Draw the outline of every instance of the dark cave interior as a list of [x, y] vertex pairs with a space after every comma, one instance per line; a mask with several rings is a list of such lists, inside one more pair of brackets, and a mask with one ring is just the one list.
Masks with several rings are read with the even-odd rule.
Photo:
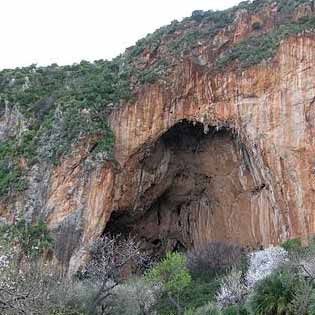
[[176, 124], [160, 137], [151, 147], [149, 154], [139, 160], [136, 167], [141, 171], [141, 186], [137, 191], [136, 201], [128, 209], [114, 209], [105, 229], [104, 233], [132, 235], [141, 241], [143, 247], [153, 255], [158, 256], [163, 255], [166, 251], [183, 250], [199, 246], [208, 240], [215, 239], [238, 241], [242, 239], [251, 237], [251, 228], [243, 225], [250, 210], [251, 198], [257, 188], [251, 172], [251, 163], [250, 156], [247, 151], [230, 129], [211, 127], [207, 131], [202, 123], [193, 123], [185, 120]]

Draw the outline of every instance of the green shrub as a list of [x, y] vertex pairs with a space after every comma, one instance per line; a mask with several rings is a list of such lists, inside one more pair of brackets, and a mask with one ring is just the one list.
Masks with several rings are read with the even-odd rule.
[[310, 30], [315, 28], [315, 17], [305, 17], [296, 22], [287, 22], [276, 27], [268, 33], [257, 36], [254, 34], [243, 40], [232, 47], [221, 57], [216, 62], [218, 69], [224, 69], [228, 64], [237, 60], [238, 62], [238, 67], [241, 69], [257, 64], [264, 60], [267, 60], [274, 56], [276, 50], [280, 44], [280, 42], [290, 34], [297, 34], [305, 30]]
[[[175, 308], [182, 308], [183, 306], [182, 295], [184, 290], [190, 285], [191, 281], [191, 277], [188, 270], [186, 266], [186, 258], [183, 254], [177, 253], [172, 253], [168, 252], [163, 260], [158, 264], [154, 267], [146, 274], [146, 278], [149, 280], [157, 283], [157, 285], [161, 285], [163, 294], [161, 296], [157, 304], [157, 308], [159, 309], [161, 314], [165, 314], [164, 311], [169, 309], [172, 310]], [[169, 310], [167, 314], [172, 314]]]
[[[180, 301], [182, 308], [194, 310], [210, 302], [215, 301], [215, 295], [220, 286], [220, 278], [209, 279], [207, 276], [203, 279], [199, 278], [197, 279], [193, 279], [188, 286], [184, 288], [181, 294]], [[160, 315], [165, 315], [176, 314], [176, 308], [172, 305], [170, 303], [166, 294], [163, 294], [160, 298], [156, 307], [157, 310]]]
[[243, 305], [236, 304], [227, 307], [222, 310], [222, 315], [249, 315], [249, 314], [245, 306]]
[[298, 6], [304, 3], [310, 3], [310, 0], [278, 0], [278, 11], [283, 13], [287, 13], [292, 11]]
[[189, 309], [185, 311], [184, 315], [222, 315], [222, 313], [220, 309], [214, 305], [210, 303], [195, 309]]
[[313, 279], [308, 280], [297, 272], [299, 271], [295, 269], [286, 268], [274, 273], [258, 283], [248, 301], [248, 307], [251, 312], [250, 314], [260, 315], [264, 314], [279, 315], [315, 315], [315, 291]]
[[281, 270], [272, 274], [259, 282], [255, 287], [253, 292], [249, 299], [249, 307], [252, 313], [256, 315], [297, 315], [292, 312], [291, 303], [294, 298], [295, 292], [295, 288], [301, 283], [301, 279], [296, 275], [285, 270]]
[[155, 286], [151, 283], [142, 278], [136, 278], [131, 279], [125, 283], [116, 287], [113, 293], [109, 304], [112, 306], [111, 315], [137, 315], [150, 314], [159, 293], [159, 288]]
[[220, 278], [214, 278], [210, 279], [206, 277], [203, 279], [193, 279], [190, 284], [190, 285], [185, 288], [182, 293], [182, 303], [187, 307], [191, 307], [196, 308], [201, 306], [205, 304], [210, 301], [215, 301], [215, 295], [220, 286]]
[[9, 140], [0, 142], [0, 197], [8, 194], [13, 191], [21, 191], [25, 189], [26, 185], [23, 177], [22, 176], [22, 172], [18, 165], [18, 162], [16, 158], [18, 153], [17, 150], [18, 149], [16, 143], [12, 140]]
[[22, 173], [20, 169], [15, 165], [14, 165], [10, 168], [3, 167], [0, 162], [0, 197], [3, 196], [7, 195], [8, 193], [12, 191], [17, 192], [25, 190], [27, 186], [25, 181], [23, 177], [22, 178]]
[[[215, 300], [216, 293], [220, 286], [220, 277], [209, 277], [206, 275], [203, 277], [193, 278], [181, 291], [179, 300], [178, 300], [182, 309], [190, 310], [194, 310], [210, 302]], [[173, 304], [170, 303], [168, 295], [165, 291], [159, 298], [158, 302], [155, 308], [160, 315], [168, 315], [177, 313], [176, 308]]]
[[195, 309], [188, 308], [190, 309], [186, 309], [184, 313], [184, 315], [195, 315]]
[[168, 252], [165, 258], [157, 265], [150, 270], [146, 275], [149, 280], [155, 281], [162, 284], [164, 289], [172, 294], [177, 295], [181, 293], [191, 282], [191, 277], [188, 270], [186, 266], [186, 257], [182, 254], [178, 253], [174, 253]]
[[39, 220], [34, 224], [27, 222], [23, 219], [18, 219], [15, 223], [11, 224], [7, 224], [0, 227], [0, 239], [9, 243], [17, 245], [22, 254], [29, 258], [34, 258], [39, 256], [46, 250], [52, 247], [53, 241], [50, 235], [46, 224], [41, 220]]
[[282, 247], [287, 251], [290, 253], [291, 252], [297, 251], [301, 250], [302, 246], [302, 243], [300, 238], [295, 238], [287, 240], [281, 244], [281, 248]]
[[314, 283], [304, 280], [302, 280], [296, 285], [294, 294], [290, 305], [292, 314], [307, 315], [314, 315], [315, 313], [315, 294]]
[[256, 0], [252, 1], [244, 1], [240, 2], [237, 6], [233, 8], [234, 10], [245, 9], [253, 12], [257, 12], [262, 9], [266, 6], [271, 4], [275, 2], [277, 3], [278, 11], [282, 13], [286, 13], [286, 14], [290, 13], [298, 6], [304, 3], [310, 3], [310, 0], [275, 0], [277, 1], [269, 0]]
[[[108, 126], [107, 121], [108, 114], [112, 107], [122, 99], [129, 99], [131, 95], [128, 75], [120, 71], [120, 62], [115, 59], [111, 62], [102, 60], [92, 63], [88, 62], [60, 67], [54, 65], [46, 67], [38, 67], [34, 65], [27, 67], [0, 71], [0, 108], [16, 108], [22, 125], [27, 128], [19, 136], [0, 143], [0, 197], [25, 189], [26, 185], [24, 176], [32, 164], [41, 161], [57, 164], [62, 156], [66, 155], [72, 151], [74, 145], [88, 135], [95, 141], [93, 152], [107, 153], [107, 158], [111, 158], [114, 140], [113, 135]], [[26, 167], [22, 169], [19, 164], [22, 158], [25, 162]]]

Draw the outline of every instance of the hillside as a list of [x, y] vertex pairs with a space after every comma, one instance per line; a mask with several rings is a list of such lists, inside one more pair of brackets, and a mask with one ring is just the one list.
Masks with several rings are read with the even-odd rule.
[[[168, 79], [173, 68], [185, 59], [189, 59], [210, 71], [223, 72], [232, 67], [239, 70], [271, 59], [281, 41], [291, 34], [296, 34], [315, 28], [315, 19], [313, 15], [311, 1], [277, 1], [259, 0], [252, 3], [244, 1], [236, 7], [223, 11], [196, 11], [189, 17], [180, 22], [175, 21], [140, 40], [123, 54], [112, 61], [99, 60], [92, 63], [83, 61], [79, 64], [70, 66], [58, 66], [38, 67], [34, 65], [27, 67], [0, 71], [0, 106], [4, 120], [4, 111], [8, 117], [11, 111], [24, 122], [13, 121], [13, 126], [2, 123], [1, 138], [1, 176], [0, 195], [4, 195], [25, 189], [24, 172], [19, 165], [19, 159], [25, 159], [28, 166], [43, 159], [55, 164], [63, 156], [71, 152], [71, 146], [87, 135], [96, 135], [96, 143], [92, 150], [110, 153], [114, 142], [105, 120], [109, 112], [122, 101], [134, 98], [141, 86], [157, 82], [162, 85], [169, 85]], [[246, 29], [235, 30], [235, 22], [239, 19], [246, 19]], [[274, 16], [273, 22], [269, 20], [270, 9]], [[22, 123], [22, 127], [15, 124]]]
[[167, 249], [181, 247], [188, 248], [212, 239], [233, 239], [250, 246], [275, 243], [296, 235], [304, 237], [314, 232], [313, 162], [314, 104], [315, 7], [313, 1], [301, 0], [258, 0], [244, 3], [224, 11], [194, 11], [192, 16], [163, 27], [138, 42], [112, 61], [83, 62], [70, 66], [27, 67], [0, 71], [0, 216], [5, 220], [10, 221], [21, 215], [31, 221], [41, 217], [47, 222], [56, 239], [54, 258], [64, 268], [77, 269], [81, 261], [83, 247], [105, 231], [131, 233], [141, 238], [154, 255], [159, 255]]
[[139, 41], [111, 61], [101, 60], [65, 66], [51, 65], [46, 67], [32, 66], [0, 71], [0, 313], [7, 315], [210, 315], [315, 314], [315, 214], [315, 0], [256, 0], [242, 2], [237, 6], [224, 11], [194, 11], [191, 16], [162, 27]]

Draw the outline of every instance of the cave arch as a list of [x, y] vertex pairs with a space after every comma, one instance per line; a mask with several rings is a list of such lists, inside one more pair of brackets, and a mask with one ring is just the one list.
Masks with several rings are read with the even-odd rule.
[[268, 185], [259, 174], [251, 153], [232, 129], [225, 127], [208, 127], [201, 123], [182, 120], [173, 126], [163, 134], [153, 143], [133, 155], [120, 175], [121, 193], [125, 198], [116, 198], [122, 200], [113, 210], [111, 217], [106, 226], [105, 233], [131, 234], [139, 238], [146, 249], [157, 255], [163, 254], [166, 250], [185, 249], [202, 246], [205, 242], [213, 239], [220, 240], [234, 241], [255, 247], [263, 243], [263, 233], [259, 230], [269, 228], [263, 226], [261, 220], [265, 222], [269, 218], [262, 218], [264, 210], [267, 214], [269, 209], [262, 209], [262, 199], [265, 206], [269, 207], [268, 194]]

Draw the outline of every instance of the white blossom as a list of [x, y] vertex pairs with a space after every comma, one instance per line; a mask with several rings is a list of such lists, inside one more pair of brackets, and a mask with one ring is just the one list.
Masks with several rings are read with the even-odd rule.
[[216, 295], [217, 306], [221, 308], [240, 302], [251, 292], [254, 286], [258, 281], [263, 279], [272, 273], [275, 269], [288, 260], [288, 252], [281, 247], [269, 247], [269, 248], [248, 254], [249, 262], [248, 270], [244, 276], [241, 271], [234, 269], [222, 279], [220, 288]]
[[243, 300], [246, 295], [248, 291], [248, 287], [244, 283], [242, 279], [242, 272], [234, 269], [222, 279], [221, 286], [216, 296], [217, 306], [222, 308], [231, 304], [237, 303]]
[[272, 273], [275, 269], [288, 260], [288, 252], [284, 249], [279, 246], [277, 247], [270, 247], [266, 249], [259, 251], [254, 252], [249, 255], [249, 268], [246, 277], [246, 282], [249, 287], [253, 287], [256, 283], [256, 282], [265, 278]]
[[1, 256], [0, 257], [0, 270], [5, 268], [8, 267], [9, 261], [9, 260], [8, 256], [4, 255], [3, 255]]

